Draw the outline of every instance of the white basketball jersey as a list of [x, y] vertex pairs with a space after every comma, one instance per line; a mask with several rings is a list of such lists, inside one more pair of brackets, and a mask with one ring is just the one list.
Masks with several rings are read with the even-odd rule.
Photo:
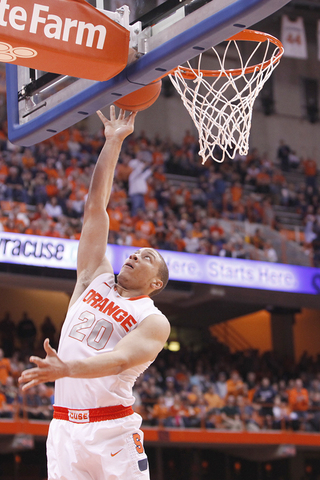
[[[147, 296], [128, 298], [120, 296], [117, 292], [114, 275], [110, 274], [104, 274], [95, 278], [86, 290], [71, 307], [68, 312], [62, 328], [58, 351], [58, 354], [62, 361], [82, 359], [112, 351], [119, 341], [127, 334], [134, 329], [147, 317], [152, 314], [162, 314], [160, 310], [154, 306], [153, 300]], [[124, 371], [120, 374], [98, 378], [85, 379], [71, 378], [63, 378], [56, 381], [55, 386], [55, 404], [61, 406], [72, 408], [94, 408], [118, 405], [129, 406], [134, 403], [132, 388], [136, 379], [152, 362], [149, 362]]]

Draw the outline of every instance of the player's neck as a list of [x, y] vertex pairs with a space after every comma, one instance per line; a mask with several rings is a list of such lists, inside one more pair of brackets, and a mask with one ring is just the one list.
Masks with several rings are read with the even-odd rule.
[[140, 297], [141, 296], [148, 295], [147, 293], [140, 290], [131, 290], [127, 289], [119, 284], [118, 282], [115, 287], [118, 294], [123, 297], [128, 298]]

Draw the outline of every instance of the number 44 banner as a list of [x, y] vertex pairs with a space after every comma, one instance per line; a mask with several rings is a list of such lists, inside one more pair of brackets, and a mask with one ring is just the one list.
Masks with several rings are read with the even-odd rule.
[[293, 58], [304, 59], [308, 59], [307, 49], [307, 45], [305, 29], [304, 24], [302, 17], [298, 17], [296, 20], [292, 21], [285, 15], [282, 18], [282, 25], [281, 38], [284, 48], [284, 56]]

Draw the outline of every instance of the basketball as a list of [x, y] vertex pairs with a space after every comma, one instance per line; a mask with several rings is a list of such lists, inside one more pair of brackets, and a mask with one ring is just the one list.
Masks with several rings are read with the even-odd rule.
[[161, 90], [162, 82], [161, 80], [157, 80], [129, 94], [114, 102], [115, 105], [120, 108], [127, 111], [132, 111], [136, 112], [144, 110], [148, 108], [156, 101], [160, 94]]

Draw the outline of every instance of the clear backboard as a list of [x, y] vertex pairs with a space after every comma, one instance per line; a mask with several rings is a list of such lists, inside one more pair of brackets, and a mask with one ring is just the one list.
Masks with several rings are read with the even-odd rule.
[[10, 141], [18, 145], [29, 146], [37, 143], [75, 124], [93, 113], [97, 110], [111, 104], [117, 99], [128, 94], [166, 74], [176, 67], [268, 16], [287, 4], [289, 0], [132, 0], [122, 2], [118, 0], [89, 0], [91, 4], [100, 10], [106, 10], [106, 15], [118, 22], [125, 16], [121, 10], [124, 2], [131, 9], [127, 24], [122, 25], [130, 30], [130, 60], [125, 68], [116, 76], [106, 81], [101, 82], [64, 76], [58, 73], [44, 72], [25, 67], [7, 64], [8, 133]]

